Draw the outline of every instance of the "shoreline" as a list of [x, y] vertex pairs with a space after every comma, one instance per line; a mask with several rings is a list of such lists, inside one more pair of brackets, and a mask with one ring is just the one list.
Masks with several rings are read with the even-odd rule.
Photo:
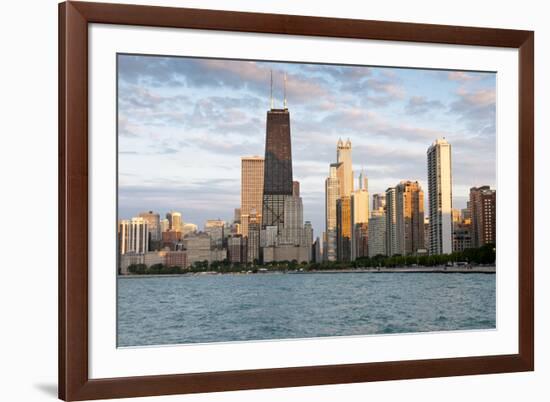
[[277, 270], [252, 273], [253, 272], [229, 272], [225, 273], [212, 271], [198, 272], [194, 273], [190, 272], [179, 274], [121, 275], [117, 275], [117, 278], [126, 278], [130, 279], [139, 278], [148, 278], [195, 276], [239, 275], [255, 275], [278, 274], [297, 274], [301, 275], [316, 274], [350, 274], [357, 273], [366, 274], [370, 273], [374, 274], [385, 273], [429, 273], [452, 274], [496, 274], [496, 266], [455, 267], [435, 266], [437, 267], [403, 267], [387, 268], [383, 267], [377, 268], [365, 268], [347, 269], [327, 270], [289, 271]]

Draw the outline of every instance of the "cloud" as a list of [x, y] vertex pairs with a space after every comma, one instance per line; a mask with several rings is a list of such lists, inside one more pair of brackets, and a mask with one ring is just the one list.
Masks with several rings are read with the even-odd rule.
[[463, 81], [461, 82], [467, 81], [471, 81], [477, 79], [478, 79], [475, 75], [462, 71], [451, 71], [447, 73], [447, 77], [449, 80], [456, 81]]
[[445, 107], [442, 102], [438, 100], [429, 100], [423, 96], [412, 96], [409, 100], [405, 107], [406, 114], [417, 115], [421, 115], [436, 109], [441, 109]]
[[490, 134], [494, 134], [496, 130], [496, 92], [494, 88], [469, 91], [463, 88], [459, 88], [457, 92], [457, 99], [450, 104], [450, 113], [457, 117], [457, 119], [465, 121], [469, 130], [480, 133]]
[[312, 219], [318, 235], [324, 228], [324, 183], [330, 163], [336, 161], [336, 143], [339, 137], [352, 139], [354, 168], [366, 167], [372, 191], [382, 191], [404, 179], [426, 181], [426, 150], [434, 139], [445, 136], [453, 146], [453, 178], [456, 198], [464, 197], [470, 185], [495, 184], [495, 75], [444, 71], [406, 70], [385, 68], [184, 58], [125, 56], [119, 59], [119, 93], [120, 207], [121, 213], [132, 214], [144, 209], [154, 209], [162, 212], [172, 209], [180, 209], [188, 220], [198, 224], [211, 217], [231, 218], [235, 207], [240, 205], [240, 156], [264, 154], [265, 118], [269, 103], [269, 72], [273, 70], [275, 107], [282, 105], [282, 76], [287, 73], [287, 92], [291, 123], [294, 178], [302, 183], [305, 219]]

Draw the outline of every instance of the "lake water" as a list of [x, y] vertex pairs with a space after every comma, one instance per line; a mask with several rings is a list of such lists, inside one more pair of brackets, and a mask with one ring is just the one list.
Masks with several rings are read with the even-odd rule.
[[119, 278], [118, 283], [118, 346], [132, 346], [317, 337], [332, 336], [382, 334], [495, 328], [496, 318], [495, 274], [389, 273], [318, 274], [201, 275], [196, 276]]

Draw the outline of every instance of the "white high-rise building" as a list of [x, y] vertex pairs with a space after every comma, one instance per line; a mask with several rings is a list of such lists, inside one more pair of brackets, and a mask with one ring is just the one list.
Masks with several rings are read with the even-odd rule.
[[451, 145], [444, 139], [438, 139], [428, 148], [427, 153], [428, 181], [430, 229], [430, 240], [429, 251], [431, 255], [444, 254], [452, 253], [453, 248], [452, 207], [452, 174]]
[[135, 217], [130, 220], [121, 220], [119, 223], [118, 234], [119, 232], [119, 244], [120, 254], [123, 255], [129, 253], [143, 254], [149, 251], [148, 245], [149, 235], [149, 230], [147, 221], [143, 218], [139, 217]]

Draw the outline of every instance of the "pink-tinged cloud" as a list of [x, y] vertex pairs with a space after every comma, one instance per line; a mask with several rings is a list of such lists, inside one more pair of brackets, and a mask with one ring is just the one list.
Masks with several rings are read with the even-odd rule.
[[470, 81], [476, 79], [475, 77], [470, 74], [467, 73], [462, 71], [450, 71], [447, 76], [449, 80], [456, 81]]

